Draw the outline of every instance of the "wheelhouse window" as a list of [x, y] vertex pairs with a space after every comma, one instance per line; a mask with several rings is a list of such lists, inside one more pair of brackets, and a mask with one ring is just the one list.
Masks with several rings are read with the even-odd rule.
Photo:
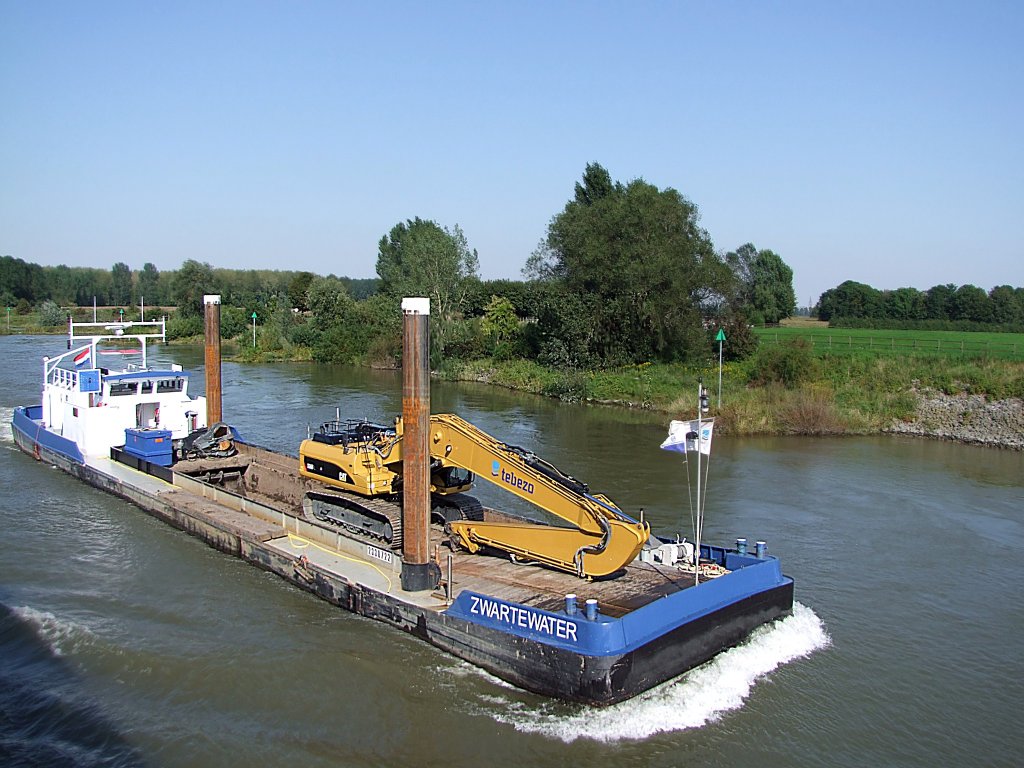
[[174, 379], [158, 380], [157, 383], [157, 393], [176, 392], [180, 392], [183, 388], [183, 379], [179, 378]]
[[133, 395], [137, 394], [137, 382], [133, 381], [126, 382], [112, 382], [110, 385], [110, 396], [118, 396]]

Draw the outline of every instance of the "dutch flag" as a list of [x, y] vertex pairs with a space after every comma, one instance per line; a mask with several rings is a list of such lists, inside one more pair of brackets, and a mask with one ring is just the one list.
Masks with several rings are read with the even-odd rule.
[[81, 368], [89, 363], [91, 355], [91, 347], [87, 347], [74, 356], [73, 360], [75, 367]]

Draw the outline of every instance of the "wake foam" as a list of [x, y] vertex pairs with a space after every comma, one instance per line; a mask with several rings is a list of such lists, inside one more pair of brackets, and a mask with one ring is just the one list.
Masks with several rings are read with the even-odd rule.
[[11, 423], [14, 411], [14, 407], [0, 407], [0, 444], [14, 445], [13, 430]]
[[628, 701], [602, 709], [588, 708], [571, 712], [559, 711], [559, 704], [548, 704], [538, 707], [519, 702], [505, 700], [492, 709], [493, 703], [485, 700], [484, 706], [495, 720], [511, 725], [520, 732], [539, 734], [569, 743], [582, 739], [607, 742], [645, 739], [655, 734], [697, 728], [716, 721], [726, 712], [740, 708], [751, 692], [756, 682], [784, 664], [829, 646], [831, 641], [821, 620], [811, 609], [795, 602], [793, 616], [756, 629], [745, 643], [720, 654], [706, 664]]
[[64, 655], [66, 650], [72, 652], [83, 643], [91, 642], [94, 638], [93, 633], [85, 627], [68, 620], [58, 618], [52, 613], [35, 609], [25, 606], [20, 606], [12, 609], [13, 613], [29, 625], [33, 630], [47, 645], [54, 654], [59, 657]]

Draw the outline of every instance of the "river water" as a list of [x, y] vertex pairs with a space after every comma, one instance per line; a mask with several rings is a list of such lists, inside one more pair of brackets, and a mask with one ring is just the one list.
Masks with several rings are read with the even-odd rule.
[[[7, 426], [14, 405], [38, 402], [42, 355], [63, 350], [61, 338], [1, 337], [0, 353], [0, 765], [208, 766], [584, 766], [606, 761], [617, 766], [866, 766], [1019, 765], [1024, 744], [1024, 567], [1024, 454], [908, 438], [805, 439], [716, 437], [711, 464], [705, 538], [719, 542], [764, 538], [796, 582], [796, 612], [697, 670], [631, 701], [601, 711], [562, 704], [519, 691], [382, 624], [345, 613], [16, 451]], [[530, 448], [634, 512], [641, 508], [661, 533], [690, 530], [686, 470], [678, 455], [657, 450], [667, 427], [662, 416], [552, 402], [483, 386], [433, 383], [433, 411], [458, 413], [501, 439]], [[256, 366], [224, 364], [224, 415], [252, 442], [293, 453], [308, 428], [335, 415], [389, 420], [400, 411], [400, 379], [393, 373], [300, 364]], [[158, 348], [154, 358], [194, 370], [194, 390], [202, 391], [202, 350]], [[478, 495], [493, 506], [508, 506], [498, 492], [480, 487]]]

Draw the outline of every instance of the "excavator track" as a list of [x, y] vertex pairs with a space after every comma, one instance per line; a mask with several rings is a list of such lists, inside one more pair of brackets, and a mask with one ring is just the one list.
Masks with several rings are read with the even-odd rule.
[[484, 521], [483, 507], [477, 498], [464, 493], [446, 494], [432, 494], [433, 514], [444, 524], [459, 520]]
[[369, 498], [346, 492], [326, 489], [322, 491], [308, 491], [303, 500], [303, 510], [309, 516], [362, 537], [383, 542], [396, 551], [402, 547], [402, 512], [399, 504], [379, 498]]

